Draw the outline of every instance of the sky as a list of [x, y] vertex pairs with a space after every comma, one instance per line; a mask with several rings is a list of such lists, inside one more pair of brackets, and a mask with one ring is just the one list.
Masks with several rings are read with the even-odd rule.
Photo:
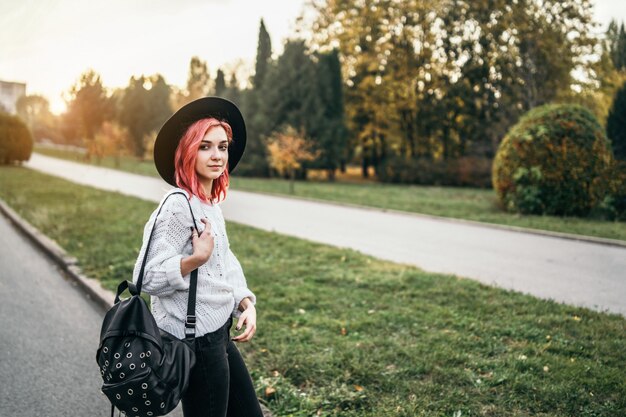
[[[58, 113], [65, 109], [63, 96], [78, 79], [81, 73], [90, 68], [99, 73], [105, 86], [111, 88], [127, 86], [131, 76], [162, 74], [168, 83], [181, 87], [185, 85], [190, 60], [194, 55], [205, 61], [213, 77], [218, 68], [232, 68], [239, 65], [249, 69], [254, 65], [258, 37], [259, 23], [262, 18], [270, 35], [274, 54], [281, 54], [284, 40], [295, 34], [295, 21], [304, 9], [306, 0], [113, 0], [101, 1], [67, 0], [0, 0], [0, 80], [26, 83], [27, 94], [42, 94], [48, 98], [53, 112]], [[604, 31], [610, 20], [626, 21], [626, 0], [593, 0], [595, 4], [595, 16]]]

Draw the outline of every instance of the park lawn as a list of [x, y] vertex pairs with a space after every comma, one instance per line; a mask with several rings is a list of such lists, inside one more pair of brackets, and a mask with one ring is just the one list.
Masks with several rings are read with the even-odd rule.
[[[527, 215], [522, 215], [503, 212], [497, 206], [497, 199], [493, 190], [476, 188], [403, 185], [372, 183], [363, 184], [316, 181], [296, 181], [294, 196], [388, 209], [504, 225], [613, 239], [626, 241], [626, 222], [618, 222], [587, 218]], [[231, 179], [231, 186], [236, 190], [289, 195], [289, 182], [282, 179], [271, 179], [240, 177], [234, 175]], [[121, 158], [120, 166], [116, 167], [113, 158], [107, 157], [100, 161], [101, 166], [119, 169], [139, 174], [158, 176], [152, 161], [138, 161], [133, 158]], [[82, 156], [72, 152], [47, 149], [37, 147], [37, 152], [51, 156], [82, 162]]]
[[[569, 306], [487, 286], [456, 276], [428, 273], [414, 267], [378, 260], [352, 250], [340, 249], [228, 222], [229, 238], [247, 276], [249, 287], [257, 294], [259, 331], [251, 344], [241, 345], [259, 394], [276, 416], [588, 416], [626, 416], [626, 380], [624, 370], [626, 359], [626, 321], [623, 317]], [[75, 184], [23, 168], [0, 167], [0, 196], [26, 219], [77, 258], [83, 270], [112, 290], [121, 279], [130, 279], [145, 222], [156, 204]]]

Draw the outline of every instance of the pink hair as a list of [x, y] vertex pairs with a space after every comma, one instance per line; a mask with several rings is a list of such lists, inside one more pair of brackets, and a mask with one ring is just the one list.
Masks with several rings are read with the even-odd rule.
[[227, 136], [229, 145], [232, 141], [232, 129], [228, 123], [214, 118], [204, 118], [195, 122], [187, 128], [180, 141], [177, 147], [175, 155], [175, 181], [178, 187], [196, 196], [201, 200], [207, 203], [218, 202], [226, 198], [226, 192], [229, 185], [229, 168], [227, 164], [223, 173], [218, 179], [213, 180], [209, 198], [206, 193], [199, 180], [195, 169], [199, 145], [206, 134], [210, 129], [218, 126], [224, 128]]

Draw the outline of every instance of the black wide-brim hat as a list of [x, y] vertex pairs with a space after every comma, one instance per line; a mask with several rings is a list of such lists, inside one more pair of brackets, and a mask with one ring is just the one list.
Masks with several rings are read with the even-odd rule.
[[233, 172], [244, 152], [246, 143], [246, 129], [243, 117], [237, 106], [230, 101], [220, 97], [205, 97], [193, 101], [183, 106], [170, 117], [164, 124], [157, 135], [154, 146], [154, 162], [158, 172], [165, 181], [176, 187], [175, 176], [175, 166], [174, 162], [176, 149], [183, 135], [189, 126], [200, 119], [211, 117], [227, 122], [232, 127], [233, 139], [228, 149], [228, 164], [229, 174]]

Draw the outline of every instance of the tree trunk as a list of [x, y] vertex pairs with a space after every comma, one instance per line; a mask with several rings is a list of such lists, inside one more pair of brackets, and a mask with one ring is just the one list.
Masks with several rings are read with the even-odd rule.
[[368, 157], [368, 153], [369, 147], [363, 147], [362, 154], [362, 167], [361, 165], [362, 172], [362, 176], [363, 178], [367, 178], [369, 177], [368, 172], [369, 162]]

